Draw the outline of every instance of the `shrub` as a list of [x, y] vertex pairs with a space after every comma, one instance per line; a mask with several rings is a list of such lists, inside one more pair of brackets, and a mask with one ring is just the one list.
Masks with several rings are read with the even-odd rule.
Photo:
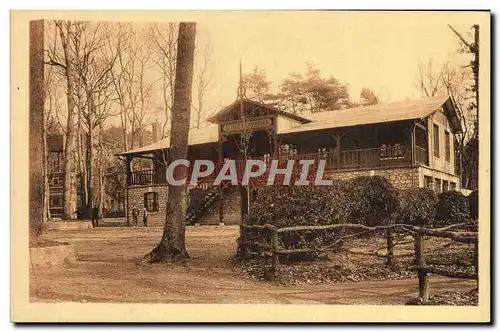
[[478, 202], [478, 190], [476, 190], [467, 196], [467, 197], [469, 205], [469, 210], [470, 216], [473, 221], [477, 221], [478, 219], [478, 211], [479, 207]]
[[[271, 224], [277, 227], [326, 225], [351, 222], [369, 225], [377, 225], [389, 222], [390, 215], [396, 211], [398, 204], [397, 192], [389, 182], [384, 177], [362, 177], [346, 182], [338, 181], [329, 186], [277, 186], [260, 188], [256, 198], [251, 204], [248, 224]], [[289, 249], [319, 247], [330, 244], [343, 235], [360, 232], [358, 230], [340, 229], [316, 231], [287, 232], [280, 235], [280, 246]], [[253, 232], [244, 236], [245, 242], [262, 241], [265, 236], [263, 232]], [[310, 258], [312, 255], [301, 255]]]
[[344, 183], [336, 182], [331, 186], [271, 186], [258, 189], [255, 200], [251, 203], [250, 210], [251, 215], [248, 221], [251, 224], [271, 224], [277, 227], [283, 227], [305, 225], [325, 225], [346, 222], [349, 215], [348, 194], [348, 188]]
[[399, 208], [395, 215], [398, 222], [418, 226], [432, 226], [436, 213], [436, 209], [437, 201], [436, 196], [433, 191], [426, 188], [411, 188], [400, 191], [399, 198]]
[[449, 225], [457, 223], [470, 222], [470, 212], [468, 198], [461, 193], [457, 191], [449, 191], [438, 194], [438, 199], [436, 211], [436, 221], [435, 226], [442, 226]]
[[[252, 224], [271, 224], [279, 228], [294, 226], [328, 225], [347, 222], [349, 215], [348, 187], [342, 182], [335, 182], [330, 186], [277, 186], [258, 188], [256, 196], [250, 207], [250, 215], [245, 223]], [[280, 247], [289, 249], [321, 246], [326, 243], [330, 243], [344, 233], [341, 229], [327, 231], [311, 231], [287, 232], [280, 235]], [[268, 233], [261, 231], [244, 232], [243, 237], [244, 242], [265, 242]], [[315, 258], [315, 254], [295, 255], [294, 258]]]
[[388, 181], [385, 177], [375, 176], [371, 177], [367, 176], [363, 176], [351, 180], [350, 187], [350, 218], [352, 223], [361, 223], [368, 226], [374, 226], [388, 224], [392, 214], [395, 213], [399, 205], [399, 201], [397, 191]]

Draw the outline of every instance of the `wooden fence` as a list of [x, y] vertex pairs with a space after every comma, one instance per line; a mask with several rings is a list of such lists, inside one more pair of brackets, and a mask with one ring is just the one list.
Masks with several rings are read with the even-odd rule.
[[[241, 225], [242, 239], [239, 244], [239, 251], [244, 254], [258, 254], [271, 259], [270, 269], [266, 275], [272, 279], [276, 278], [278, 273], [280, 255], [304, 253], [314, 253], [330, 251], [335, 245], [348, 238], [358, 236], [362, 233], [385, 230], [387, 241], [387, 255], [379, 255], [386, 258], [388, 266], [392, 264], [394, 259], [394, 249], [396, 245], [393, 241], [394, 232], [398, 231], [413, 235], [414, 241], [414, 265], [409, 268], [417, 272], [419, 283], [419, 296], [423, 301], [427, 301], [429, 296], [428, 279], [429, 274], [439, 275], [448, 277], [478, 280], [478, 233], [467, 231], [451, 231], [451, 229], [466, 225], [462, 223], [440, 228], [428, 228], [404, 224], [397, 224], [371, 227], [359, 224], [343, 224], [312, 226], [299, 226], [278, 228], [270, 224], [262, 225]], [[456, 242], [474, 245], [474, 258], [472, 263], [464, 262], [459, 264], [463, 266], [474, 266], [474, 273], [454, 271], [439, 268], [426, 264], [425, 254], [424, 237], [433, 237], [450, 239]], [[344, 229], [359, 230], [363, 232], [341, 236], [338, 240], [321, 248], [305, 248], [285, 249], [279, 247], [279, 235], [291, 232], [322, 231], [335, 229]], [[245, 240], [243, 233], [255, 233], [265, 241], [260, 242]], [[457, 262], [445, 262], [439, 261], [431, 264], [444, 265], [453, 265]]]

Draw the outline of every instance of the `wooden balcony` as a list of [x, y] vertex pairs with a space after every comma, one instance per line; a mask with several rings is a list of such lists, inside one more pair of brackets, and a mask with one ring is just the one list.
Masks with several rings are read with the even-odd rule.
[[[412, 162], [411, 151], [408, 146], [400, 145], [390, 145], [379, 148], [349, 150], [341, 151], [339, 155], [335, 152], [324, 152], [308, 154], [280, 156], [278, 166], [281, 169], [286, 168], [288, 160], [295, 160], [294, 171], [295, 175], [300, 174], [301, 170], [300, 160], [315, 160], [314, 164], [310, 167], [310, 171], [315, 173], [320, 160], [326, 160], [325, 171], [346, 170], [357, 170], [383, 168], [399, 166], [410, 166]], [[165, 178], [165, 174], [156, 174], [156, 170], [144, 170], [142, 171], [131, 172], [129, 180], [129, 186], [134, 186], [158, 184], [166, 183]], [[213, 183], [223, 164], [218, 162], [215, 166], [215, 171], [210, 175], [198, 180], [199, 183], [206, 183], [209, 185]], [[263, 160], [267, 166], [266, 172], [260, 176], [259, 182], [266, 181], [268, 176], [272, 157], [251, 158], [257, 160]], [[236, 170], [239, 182], [241, 181], [245, 168], [245, 160], [236, 160]], [[416, 161], [422, 164], [426, 162], [427, 153], [425, 149], [420, 148], [416, 152]], [[188, 171], [188, 182], [192, 173], [192, 165]], [[284, 177], [280, 174], [276, 179]]]
[[130, 173], [130, 177], [128, 183], [129, 186], [150, 185], [159, 183], [157, 180], [156, 173], [154, 169], [149, 169], [151, 170], [145, 170], [132, 172]]

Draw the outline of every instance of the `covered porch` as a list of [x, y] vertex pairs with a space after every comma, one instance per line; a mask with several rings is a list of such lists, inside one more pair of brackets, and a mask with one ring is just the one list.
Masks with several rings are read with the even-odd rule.
[[[326, 160], [326, 170], [354, 170], [417, 165], [415, 164], [428, 165], [428, 154], [426, 140], [426, 134], [419, 134], [419, 145], [416, 145], [414, 121], [378, 124], [293, 133], [280, 135], [278, 139], [280, 143], [279, 154], [279, 159], [303, 159]], [[415, 129], [420, 132], [420, 128]]]

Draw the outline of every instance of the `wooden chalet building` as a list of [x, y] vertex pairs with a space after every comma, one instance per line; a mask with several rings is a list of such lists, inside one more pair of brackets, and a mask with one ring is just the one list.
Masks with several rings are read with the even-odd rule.
[[[364, 175], [371, 176], [378, 175], [386, 177], [397, 187], [429, 187], [436, 191], [459, 190], [460, 180], [456, 163], [453, 134], [462, 130], [453, 103], [449, 97], [445, 96], [323, 112], [300, 116], [287, 113], [265, 104], [246, 99], [239, 99], [208, 119], [211, 125], [203, 129], [192, 129], [189, 134], [188, 158], [192, 165], [196, 159], [208, 159], [217, 163], [229, 158], [242, 165], [245, 157], [241, 142], [248, 142], [248, 158], [278, 159], [283, 160], [326, 159], [325, 177], [332, 179], [348, 179]], [[126, 208], [127, 221], [131, 221], [131, 211], [134, 207], [142, 211], [144, 205], [149, 212], [151, 225], [160, 225], [164, 223], [167, 190], [164, 157], [168, 151], [170, 138], [165, 138], [146, 146], [121, 153], [117, 155], [127, 163]], [[212, 186], [214, 176], [200, 179], [196, 186], [190, 186], [190, 203], [187, 224], [232, 224], [239, 223], [246, 204], [245, 191], [239, 186]], [[134, 158], [147, 158], [153, 161], [152, 169], [135, 171], [130, 168]]]

